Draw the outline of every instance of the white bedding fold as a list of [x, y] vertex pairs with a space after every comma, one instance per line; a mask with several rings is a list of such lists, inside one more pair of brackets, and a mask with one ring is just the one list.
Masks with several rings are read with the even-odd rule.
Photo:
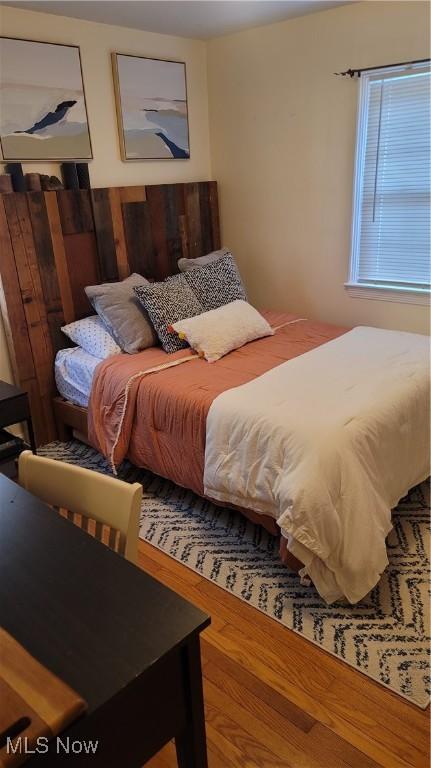
[[95, 370], [102, 360], [94, 356], [84, 350], [79, 346], [58, 350], [55, 361], [55, 378], [58, 391], [63, 397], [72, 403], [87, 408]]
[[210, 497], [272, 515], [290, 541], [290, 548], [301, 559], [320, 594], [329, 602], [345, 596], [352, 604], [363, 598], [377, 582], [387, 563], [385, 539], [391, 527], [391, 510], [410, 487], [425, 479], [429, 472], [429, 338], [421, 335], [363, 327], [358, 327], [342, 336], [275, 368], [251, 382], [223, 393], [215, 399], [208, 413], [204, 477], [205, 493]]

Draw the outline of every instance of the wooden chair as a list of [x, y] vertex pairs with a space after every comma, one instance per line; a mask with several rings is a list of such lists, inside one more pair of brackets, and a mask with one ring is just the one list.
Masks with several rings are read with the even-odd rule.
[[35, 455], [29, 451], [24, 451], [19, 458], [19, 482], [21, 486], [61, 512], [65, 516], [135, 564], [137, 560], [140, 512], [142, 497], [142, 486], [138, 483], [131, 484], [81, 467]]

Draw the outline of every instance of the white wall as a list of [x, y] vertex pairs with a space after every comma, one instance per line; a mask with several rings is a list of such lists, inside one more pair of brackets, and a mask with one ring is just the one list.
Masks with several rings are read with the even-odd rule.
[[215, 39], [208, 44], [208, 63], [213, 174], [219, 183], [223, 240], [236, 253], [253, 301], [259, 306], [288, 309], [307, 316], [343, 324], [366, 324], [425, 333], [429, 327], [428, 307], [350, 297], [344, 288], [349, 259], [358, 82], [336, 77], [332, 73], [352, 67], [369, 67], [429, 57], [429, 5], [424, 2], [363, 2]]
[[[212, 179], [209, 142], [206, 45], [201, 41], [140, 31], [1, 6], [0, 11], [0, 33], [7, 36], [80, 45], [88, 114], [94, 157], [89, 166], [92, 186], [106, 186], [163, 183], [205, 180]], [[191, 156], [189, 160], [142, 161], [123, 163], [120, 156], [110, 54], [114, 51], [177, 60], [186, 61]], [[0, 318], [0, 378], [11, 381], [11, 372], [3, 325]], [[25, 172], [35, 171], [59, 175], [59, 165], [55, 163], [23, 163]]]

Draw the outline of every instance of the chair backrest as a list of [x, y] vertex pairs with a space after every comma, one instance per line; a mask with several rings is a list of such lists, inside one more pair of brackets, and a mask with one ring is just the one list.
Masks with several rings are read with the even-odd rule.
[[19, 483], [27, 490], [49, 504], [79, 514], [116, 529], [120, 532], [120, 548], [124, 553], [125, 557], [133, 563], [137, 562], [139, 523], [142, 495], [142, 486], [138, 483], [131, 484], [100, 473], [77, 466], [35, 455], [25, 450], [19, 457]]

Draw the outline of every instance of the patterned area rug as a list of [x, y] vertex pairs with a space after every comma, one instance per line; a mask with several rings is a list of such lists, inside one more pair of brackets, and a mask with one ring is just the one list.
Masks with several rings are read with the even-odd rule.
[[[428, 706], [430, 693], [429, 650], [429, 491], [426, 483], [414, 488], [393, 512], [394, 527], [388, 539], [390, 564], [379, 583], [359, 605], [338, 603], [328, 607], [312, 587], [301, 587], [297, 575], [288, 571], [278, 560], [278, 540], [233, 511], [218, 507], [167, 481], [125, 463], [120, 468], [119, 476], [126, 481], [143, 483], [144, 491], [140, 537], [154, 546], [320, 647], [422, 708]], [[40, 454], [86, 467], [104, 473], [111, 474], [108, 464], [101, 455], [81, 443], [75, 441], [68, 443], [53, 443], [39, 450]]]

